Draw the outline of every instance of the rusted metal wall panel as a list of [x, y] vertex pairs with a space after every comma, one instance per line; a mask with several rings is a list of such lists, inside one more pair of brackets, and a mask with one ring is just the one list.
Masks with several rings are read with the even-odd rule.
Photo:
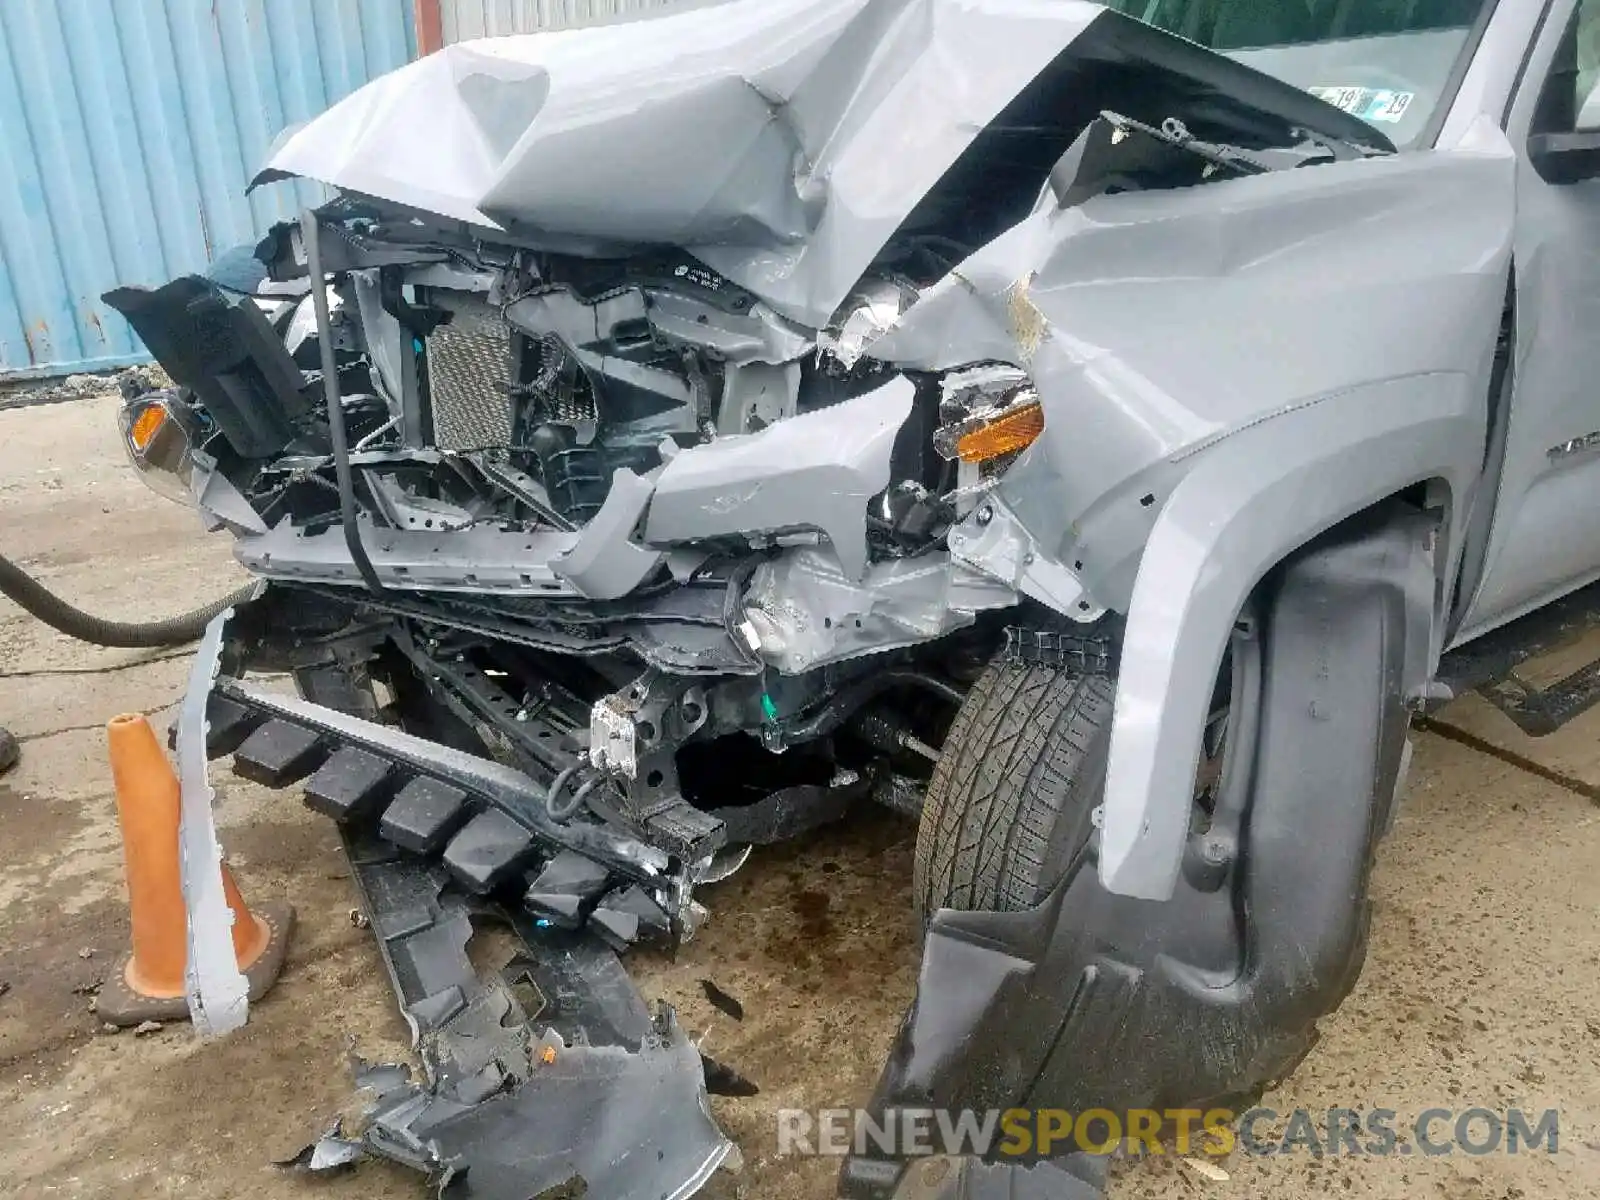
[[674, 8], [701, 7], [721, 0], [438, 0], [444, 42], [451, 43], [484, 37], [574, 28], [657, 15]]
[[98, 300], [103, 291], [122, 283], [154, 284], [202, 268], [216, 254], [257, 237], [321, 193], [307, 185], [271, 184], [246, 198], [243, 189], [282, 127], [310, 118], [364, 82], [407, 61], [416, 54], [412, 0], [0, 0], [0, 378], [104, 369], [148, 358], [126, 323]]

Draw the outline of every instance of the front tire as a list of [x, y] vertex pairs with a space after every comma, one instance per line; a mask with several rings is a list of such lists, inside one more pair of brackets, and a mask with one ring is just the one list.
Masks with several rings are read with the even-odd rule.
[[972, 911], [1018, 911], [1035, 906], [1055, 880], [1044, 878], [1047, 862], [1064, 862], [1091, 837], [1094, 809], [1100, 804], [1116, 682], [1109, 677], [1082, 675], [1052, 667], [1015, 665], [997, 661], [989, 665], [960, 708], [929, 786], [917, 838], [912, 898], [923, 926], [941, 907]]

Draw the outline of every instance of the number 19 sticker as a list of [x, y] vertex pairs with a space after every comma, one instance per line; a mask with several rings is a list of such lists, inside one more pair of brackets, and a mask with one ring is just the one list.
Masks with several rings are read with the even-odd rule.
[[1356, 86], [1321, 86], [1308, 89], [1311, 94], [1341, 110], [1369, 122], [1384, 123], [1397, 123], [1403, 120], [1415, 96], [1412, 92], [1364, 88]]

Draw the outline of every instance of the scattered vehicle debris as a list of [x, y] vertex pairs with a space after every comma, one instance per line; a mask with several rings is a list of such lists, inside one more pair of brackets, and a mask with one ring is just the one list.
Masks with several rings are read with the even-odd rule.
[[[700, 1059], [665, 1004], [650, 1014], [611, 950], [590, 935], [560, 929], [524, 910], [500, 910], [456, 885], [448, 868], [403, 854], [379, 836], [346, 831], [346, 849], [404, 1013], [415, 1031], [424, 1077], [416, 1082], [404, 1066], [358, 1066], [355, 1082], [372, 1096], [359, 1140], [337, 1135], [319, 1140], [307, 1164], [314, 1170], [352, 1162], [354, 1146], [428, 1172], [438, 1186], [454, 1181], [453, 1196], [533, 1197], [578, 1178], [590, 1194], [627, 1200], [691, 1195], [732, 1150], [711, 1119]], [[528, 948], [495, 976], [478, 976], [465, 953], [475, 919], [505, 921]]]
[[1180, 1160], [1185, 1167], [1201, 1178], [1214, 1183], [1228, 1182], [1230, 1178], [1229, 1174], [1221, 1167], [1215, 1163], [1205, 1159], [1190, 1157], [1186, 1157]]
[[730, 1067], [707, 1055], [702, 1050], [701, 1059], [708, 1094], [735, 1097], [747, 1097], [759, 1094], [759, 1086]]
[[701, 987], [708, 1001], [717, 1009], [737, 1021], [744, 1021], [744, 1007], [738, 1000], [722, 989], [711, 979], [700, 979]]
[[319, 1138], [299, 1150], [292, 1156], [273, 1162], [279, 1167], [317, 1172], [329, 1171], [353, 1166], [365, 1156], [361, 1142], [345, 1137], [342, 1119], [336, 1119]]
[[[602, 1195], [688, 1195], [729, 1150], [704, 1106], [709, 1072], [668, 1011], [646, 1013], [614, 956], [640, 941], [680, 945], [708, 918], [695, 889], [738, 870], [752, 852], [879, 802], [921, 819], [914, 888], [928, 937], [919, 988], [872, 1105], [1155, 1109], [1251, 1095], [1292, 1067], [1360, 971], [1369, 864], [1406, 777], [1408, 720], [1453, 676], [1441, 656], [1600, 574], [1600, 545], [1545, 533], [1594, 491], [1600, 438], [1557, 313], [1591, 288], [1593, 216], [1559, 189], [1598, 170], [1574, 5], [1360, 1], [1319, 10], [1208, 2], [1008, 4], [949, 0], [754, 0], [601, 30], [456, 45], [373, 82], [281, 141], [258, 181], [316, 179], [340, 194], [200, 275], [109, 293], [174, 381], [130, 399], [120, 419], [132, 462], [154, 487], [187, 498], [267, 586], [223, 630], [220, 677], [196, 682], [185, 706], [206, 705], [208, 750], [269, 787], [304, 782], [307, 803], [338, 822], [425, 1064], [422, 1079], [366, 1069], [374, 1100], [360, 1145], [490, 1196], [580, 1184]], [[922, 1163], [893, 1148], [846, 1159], [841, 1195], [1095, 1195], [1104, 1163]], [[513, 976], [474, 977], [462, 953], [475, 913], [508, 921], [529, 949]], [[1588, 674], [1529, 708], [1549, 727], [1600, 698]], [[254, 687], [249, 671], [291, 672], [299, 699]]]

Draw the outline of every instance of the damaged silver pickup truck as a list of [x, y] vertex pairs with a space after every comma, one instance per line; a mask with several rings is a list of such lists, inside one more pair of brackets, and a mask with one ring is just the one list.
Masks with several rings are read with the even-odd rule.
[[[1600, 3], [1474, 0], [1135, 0], [746, 0], [629, 25], [456, 45], [373, 82], [280, 142], [259, 182], [298, 177], [332, 185], [338, 198], [202, 275], [110, 294], [177, 385], [130, 398], [123, 419], [131, 455], [151, 482], [187, 497], [266, 587], [226, 624], [210, 704], [210, 749], [263, 783], [295, 783], [340, 826], [427, 1069], [420, 1082], [374, 1068], [367, 1130], [313, 1148], [323, 1164], [374, 1151], [431, 1171], [460, 1195], [689, 1196], [729, 1151], [705, 1107], [704, 1064], [666, 1011], [646, 1013], [614, 956], [637, 940], [687, 940], [707, 914], [695, 892], [767, 845], [879, 801], [920, 816], [914, 891], [927, 937], [919, 990], [871, 1103], [885, 1121], [905, 1107], [1159, 1109], [1247, 1098], [1294, 1067], [1362, 965], [1369, 866], [1404, 779], [1411, 714], [1508, 670], [1533, 639], [1495, 634], [1599, 576], [1600, 364], [1600, 105], [1588, 104]], [[934, 1185], [888, 1150], [848, 1158], [839, 1185], [847, 1197], [1098, 1195], [1104, 1161], [1079, 1155], [1028, 1165], [961, 1160]], [[529, 953], [497, 979], [475, 978], [463, 954], [472, 913], [492, 907], [524, 933]], [[1587, 702], [1572, 694], [1496, 693], [1531, 729]], [[253, 686], [248, 671], [292, 671], [300, 700]]]

